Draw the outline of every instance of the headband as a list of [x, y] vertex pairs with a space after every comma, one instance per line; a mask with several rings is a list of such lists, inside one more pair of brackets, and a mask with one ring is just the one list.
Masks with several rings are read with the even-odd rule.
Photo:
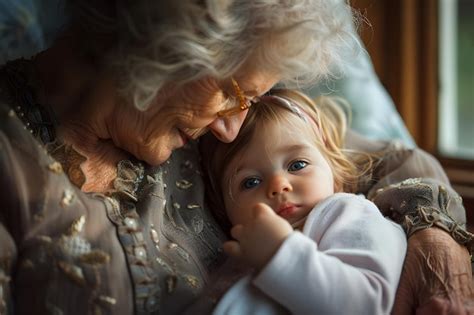
[[274, 95], [264, 95], [258, 98], [260, 101], [264, 101], [270, 102], [284, 108], [288, 110], [299, 117], [305, 122], [311, 121], [315, 125], [316, 129], [319, 133], [324, 143], [326, 144], [326, 138], [320, 127], [319, 123], [300, 106], [295, 102], [289, 99], [280, 96]]

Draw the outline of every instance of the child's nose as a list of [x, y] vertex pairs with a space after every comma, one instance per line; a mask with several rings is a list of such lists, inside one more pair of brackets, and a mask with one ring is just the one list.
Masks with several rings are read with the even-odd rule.
[[293, 191], [292, 186], [290, 182], [285, 176], [280, 175], [276, 175], [270, 180], [268, 192], [268, 197], [271, 198], [283, 193]]

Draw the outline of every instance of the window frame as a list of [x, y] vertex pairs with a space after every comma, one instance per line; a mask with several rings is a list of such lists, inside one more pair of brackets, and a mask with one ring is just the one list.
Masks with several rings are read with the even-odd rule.
[[467, 160], [443, 156], [438, 150], [439, 78], [439, 55], [438, 51], [439, 37], [438, 0], [401, 0], [397, 1], [385, 0], [354, 0], [350, 3], [366, 17], [371, 25], [361, 25], [361, 36], [374, 63], [374, 67], [382, 82], [392, 97], [401, 116], [418, 146], [435, 156], [444, 168], [454, 188], [463, 198], [469, 222], [474, 222], [474, 160]]

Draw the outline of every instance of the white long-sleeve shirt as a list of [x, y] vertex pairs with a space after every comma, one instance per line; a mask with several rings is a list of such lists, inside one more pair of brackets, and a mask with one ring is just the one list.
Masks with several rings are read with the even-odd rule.
[[214, 314], [285, 314], [289, 312], [296, 314], [388, 314], [392, 307], [406, 251], [406, 236], [400, 226], [384, 218], [373, 203], [360, 196], [343, 193], [338, 193], [321, 202], [314, 208], [307, 218], [302, 232], [295, 231], [288, 237], [268, 264], [255, 276], [248, 276], [241, 279], [228, 290], [214, 310]]

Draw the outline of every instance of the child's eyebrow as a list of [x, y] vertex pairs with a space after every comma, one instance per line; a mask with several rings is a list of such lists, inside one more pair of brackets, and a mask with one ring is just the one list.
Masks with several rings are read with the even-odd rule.
[[246, 166], [246, 165], [239, 165], [239, 167], [234, 170], [236, 171], [232, 172], [232, 176], [236, 176], [237, 175], [244, 170], [249, 168], [251, 168]]
[[284, 145], [278, 148], [277, 152], [279, 153], [282, 152], [287, 152], [292, 153], [290, 152], [297, 151], [309, 150], [316, 149], [307, 144], [299, 143], [297, 144], [292, 144]]

